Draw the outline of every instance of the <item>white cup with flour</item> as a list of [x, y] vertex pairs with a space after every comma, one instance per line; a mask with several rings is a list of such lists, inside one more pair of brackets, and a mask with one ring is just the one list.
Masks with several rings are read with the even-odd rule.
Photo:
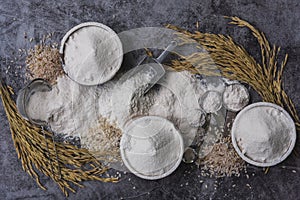
[[123, 53], [122, 44], [117, 34], [110, 28], [103, 24], [95, 22], [87, 22], [78, 25], [69, 30], [63, 38], [61, 42], [60, 52], [62, 59], [64, 70], [69, 77], [76, 82], [83, 85], [95, 85], [102, 84], [110, 80], [117, 72], [121, 66], [123, 58]]

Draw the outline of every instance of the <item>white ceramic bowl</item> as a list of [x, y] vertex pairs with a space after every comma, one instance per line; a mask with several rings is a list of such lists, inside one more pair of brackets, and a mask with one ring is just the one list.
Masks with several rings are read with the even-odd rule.
[[[289, 156], [293, 149], [295, 145], [296, 139], [296, 130], [294, 122], [288, 113], [281, 107], [277, 105], [270, 103], [261, 102], [252, 104], [244, 108], [237, 116], [234, 121], [231, 134], [233, 146], [240, 157], [247, 162], [253, 165], [261, 167], [267, 167], [276, 165], [284, 160]], [[270, 120], [274, 119], [279, 115], [285, 120], [277, 121], [278, 122], [273, 121], [273, 123], [280, 123], [286, 127], [287, 132], [281, 134], [289, 134], [287, 135], [283, 135], [278, 138], [278, 141], [273, 141], [267, 144], [270, 145], [279, 145], [281, 149], [281, 155], [272, 154], [277, 156], [274, 157], [269, 156], [266, 161], [262, 161], [263, 156], [269, 155], [271, 151], [276, 151], [272, 148], [267, 148], [261, 147], [261, 149], [252, 147], [249, 143], [256, 141], [250, 133], [258, 129], [260, 123], [264, 123], [259, 120], [260, 116], [270, 117]], [[271, 124], [268, 125], [270, 126], [265, 134], [259, 134], [260, 140], [264, 140], [268, 142], [271, 135], [276, 133], [270, 131], [277, 125]], [[242, 149], [244, 144], [241, 145], [242, 141], [244, 143], [248, 143], [249, 147], [244, 153]], [[242, 130], [241, 125], [245, 124], [246, 122], [249, 130]], [[249, 117], [250, 113], [252, 113], [252, 117], [257, 116], [256, 118], [250, 120]], [[285, 146], [281, 143], [284, 140], [289, 144]], [[266, 114], [266, 111], [271, 112]], [[273, 111], [276, 114], [272, 114]], [[256, 155], [256, 158], [253, 157]], [[265, 110], [269, 108], [269, 110]]]
[[[145, 116], [134, 119], [126, 125], [125, 130], [122, 136], [120, 144], [120, 150], [122, 159], [126, 167], [137, 176], [144, 179], [153, 180], [164, 178], [169, 175], [174, 171], [175, 171], [181, 162], [184, 150], [184, 146], [182, 137], [178, 130], [175, 127], [172, 122], [164, 118], [156, 116]], [[171, 142], [167, 143], [167, 142], [170, 138]], [[159, 140], [163, 138], [168, 140]]]
[[[120, 68], [123, 60], [123, 50], [121, 41], [118, 36], [112, 29], [105, 25], [101, 23], [95, 22], [86, 22], [78, 25], [69, 30], [62, 39], [60, 49], [59, 51], [61, 55], [64, 70], [67, 75], [74, 81], [82, 85], [95, 85], [102, 84], [110, 80], [117, 72]], [[116, 43], [117, 49], [117, 53], [116, 57], [112, 58], [116, 60], [113, 65], [114, 66], [106, 66], [111, 68], [111, 69], [108, 74], [103, 75], [103, 70], [100, 65], [99, 68], [99, 72], [94, 76], [96, 77], [99, 75], [98, 79], [86, 81], [81, 79], [77, 78], [69, 72], [65, 65], [65, 52], [66, 44], [71, 36], [78, 31], [85, 28], [89, 28], [90, 27], [97, 27], [103, 30], [108, 33], [107, 34], [108, 37], [111, 41]], [[104, 56], [112, 56], [110, 55], [101, 55]], [[97, 47], [101, 49], [101, 46]], [[90, 73], [87, 70], [86, 73]]]

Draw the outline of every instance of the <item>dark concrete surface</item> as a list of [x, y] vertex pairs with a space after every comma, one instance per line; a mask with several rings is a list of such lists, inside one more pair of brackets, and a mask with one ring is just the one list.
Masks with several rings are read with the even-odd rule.
[[[52, 1], [0, 0], [0, 46], [1, 66], [6, 78], [6, 82], [16, 90], [20, 89], [23, 85], [24, 64], [24, 55], [19, 57], [17, 52], [19, 48], [28, 48], [38, 42], [42, 35], [51, 32], [55, 32], [54, 38], [58, 43], [65, 32], [73, 26], [86, 21], [97, 21], [106, 24], [118, 32], [134, 28], [151, 26], [160, 27], [168, 23], [192, 30], [196, 30], [195, 24], [198, 20], [200, 24], [200, 30], [215, 33], [224, 33], [233, 36], [236, 41], [244, 46], [255, 58], [260, 58], [258, 45], [248, 30], [234, 27], [227, 25], [227, 20], [223, 19], [224, 15], [231, 16], [235, 15], [247, 20], [266, 33], [270, 41], [282, 47], [282, 52], [289, 54], [289, 60], [284, 75], [284, 84], [287, 92], [295, 103], [298, 113], [300, 109], [300, 21], [300, 0], [278, 0], [274, 1], [262, 0], [227, 0], [223, 1], [219, 0], [179, 0], [153, 1], [149, 0], [75, 1]], [[294, 200], [300, 198], [300, 159], [292, 154], [285, 162], [271, 169], [269, 173], [265, 175], [262, 169], [250, 166], [248, 168], [249, 179], [244, 173], [240, 177], [224, 178], [218, 179], [201, 177], [198, 169], [194, 166], [182, 164], [172, 175], [164, 179], [156, 181], [148, 181], [140, 179], [130, 174], [123, 175], [121, 181], [116, 184], [96, 182], [85, 182], [86, 189], [78, 189], [77, 194], [71, 194], [69, 199], [208, 199], [289, 199]], [[65, 199], [56, 183], [42, 175], [41, 180], [49, 190], [43, 191], [29, 175], [22, 170], [21, 163], [18, 159], [14, 148], [5, 114], [2, 105], [0, 107], [0, 199]], [[24, 39], [24, 31], [28, 38], [35, 37], [34, 42], [30, 43]], [[253, 92], [253, 101], [259, 100]], [[16, 62], [10, 62], [17, 56]], [[17, 68], [18, 64], [23, 66], [21, 69]]]

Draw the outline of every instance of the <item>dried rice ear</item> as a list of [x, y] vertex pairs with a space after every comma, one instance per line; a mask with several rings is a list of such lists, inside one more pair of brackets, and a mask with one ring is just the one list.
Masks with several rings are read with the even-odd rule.
[[284, 90], [282, 82], [283, 71], [287, 62], [287, 53], [281, 63], [278, 59], [280, 48], [281, 47], [271, 46], [263, 33], [258, 30], [249, 23], [237, 17], [226, 17], [231, 20], [230, 23], [241, 27], [245, 27], [249, 29], [257, 40], [261, 50], [261, 55], [262, 59], [260, 63], [255, 60], [241, 45], [239, 45], [229, 36], [218, 34], [204, 33], [197, 31], [193, 33], [187, 31], [171, 25], [166, 26], [169, 28], [177, 31], [177, 35], [183, 45], [197, 42], [200, 49], [204, 49], [208, 52], [197, 52], [187, 56], [181, 56], [182, 60], [174, 60], [170, 67], [177, 71], [187, 70], [194, 74], [203, 74], [209, 76], [221, 76], [233, 80], [237, 80], [248, 84], [262, 97], [263, 101], [277, 104], [285, 108], [294, 119], [297, 130], [300, 130], [300, 120], [295, 107], [293, 103]]
[[15, 148], [19, 158], [22, 162], [22, 167], [29, 175], [35, 179], [37, 183], [42, 189], [47, 190], [40, 181], [38, 171], [51, 178], [55, 181], [66, 196], [68, 196], [69, 191], [76, 192], [73, 188], [75, 185], [82, 187], [81, 181], [90, 180], [96, 180], [106, 182], [116, 182], [117, 178], [106, 176], [108, 169], [101, 163], [86, 149], [80, 149], [73, 145], [54, 142], [57, 148], [59, 164], [61, 169], [61, 179], [58, 178], [58, 162], [53, 162], [54, 170], [52, 174], [51, 167], [48, 163], [47, 148], [47, 143], [48, 145], [51, 160], [55, 160], [56, 156], [54, 150], [54, 144], [51, 138], [53, 133], [45, 130], [44, 133], [47, 135], [46, 142], [41, 128], [34, 125], [28, 121], [27, 121], [18, 113], [16, 105], [11, 96], [13, 94], [13, 90], [4, 84], [2, 80], [0, 82], [0, 93], [3, 104], [8, 120]]

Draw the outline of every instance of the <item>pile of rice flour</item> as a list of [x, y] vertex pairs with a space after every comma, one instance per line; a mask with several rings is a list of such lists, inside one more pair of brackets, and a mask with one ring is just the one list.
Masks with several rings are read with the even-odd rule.
[[[76, 83], [66, 76], [58, 78], [57, 83], [50, 92], [39, 92], [33, 95], [30, 100], [29, 105], [30, 116], [35, 119], [41, 119], [47, 121], [52, 130], [56, 133], [63, 134], [67, 136], [75, 136], [82, 137], [89, 133], [89, 129], [95, 127], [100, 116], [107, 118], [111, 122], [115, 122], [119, 128], [123, 129], [127, 121], [133, 117], [132, 108], [138, 105], [143, 109], [146, 114], [164, 117], [172, 121], [182, 134], [186, 147], [191, 143], [199, 127], [197, 125], [203, 114], [197, 101], [207, 89], [201, 86], [196, 78], [186, 72], [167, 72], [164, 78], [142, 98], [148, 98], [147, 102], [151, 102], [150, 105], [140, 102], [140, 104], [132, 105], [132, 100], [136, 90], [142, 83], [145, 77], [139, 75], [126, 83], [131, 85], [126, 88], [134, 88], [130, 90], [122, 90], [122, 86], [118, 85], [118, 80], [111, 81], [105, 84], [97, 86], [83, 86]], [[84, 144], [85, 140], [80, 142]]]

